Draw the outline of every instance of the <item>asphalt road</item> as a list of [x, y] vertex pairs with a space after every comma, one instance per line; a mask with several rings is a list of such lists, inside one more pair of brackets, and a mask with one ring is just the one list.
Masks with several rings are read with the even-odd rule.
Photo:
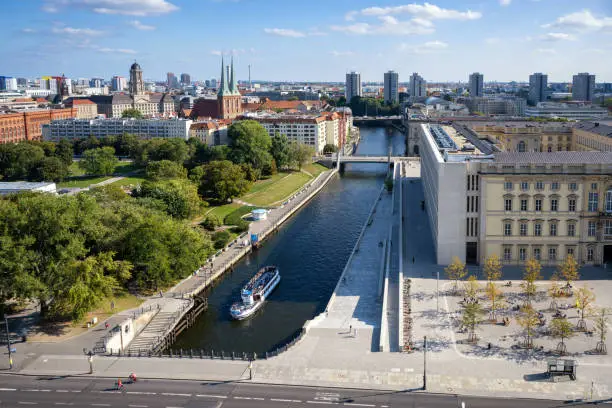
[[201, 407], [206, 408], [293, 408], [338, 405], [361, 408], [439, 408], [459, 408], [464, 402], [466, 408], [507, 408], [511, 407], [532, 408], [575, 406], [575, 404], [543, 400], [518, 400], [464, 397], [449, 395], [437, 395], [411, 391], [401, 392], [388, 391], [250, 384], [237, 382], [211, 382], [140, 379], [136, 384], [127, 384], [125, 392], [114, 391], [114, 379], [62, 377], [37, 377], [0, 375], [0, 407], [23, 407], [27, 406], [58, 407], [68, 406], [76, 408], [82, 407], [181, 408]]

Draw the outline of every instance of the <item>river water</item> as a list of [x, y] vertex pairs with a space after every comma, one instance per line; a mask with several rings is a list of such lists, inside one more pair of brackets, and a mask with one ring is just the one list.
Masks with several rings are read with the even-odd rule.
[[[305, 322], [323, 311], [327, 304], [386, 174], [386, 164], [347, 164], [344, 173], [331, 180], [315, 197], [280, 228], [278, 233], [267, 239], [262, 248], [245, 257], [212, 288], [207, 292], [209, 306], [192, 327], [182, 333], [171, 348], [175, 349], [203, 349], [210, 352], [262, 353], [273, 350], [291, 339], [301, 328]], [[241, 287], [255, 274], [260, 266], [271, 264], [279, 266], [282, 279], [261, 310], [253, 317], [244, 321], [233, 321], [229, 315], [230, 305], [239, 300]], [[361, 127], [361, 140], [355, 154], [386, 155], [390, 146], [394, 155], [403, 155], [405, 151], [405, 137], [396, 130]]]

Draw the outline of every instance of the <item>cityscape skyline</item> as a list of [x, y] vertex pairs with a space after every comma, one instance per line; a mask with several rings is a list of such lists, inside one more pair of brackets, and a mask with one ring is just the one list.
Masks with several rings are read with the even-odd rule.
[[[429, 82], [464, 82], [470, 72], [482, 72], [488, 81], [526, 81], [533, 72], [547, 73], [550, 82], [571, 82], [573, 73], [590, 72], [602, 83], [612, 78], [610, 41], [602, 41], [612, 33], [611, 5], [602, 0], [585, 0], [578, 6], [567, 0], [555, 0], [555, 10], [551, 12], [551, 0], [529, 1], [492, 0], [484, 2], [439, 0], [430, 3], [398, 1], [386, 3], [362, 0], [325, 4], [325, 8], [295, 4], [278, 7], [275, 0], [262, 5], [250, 0], [197, 2], [189, 0], [136, 0], [120, 3], [108, 0], [38, 0], [30, 2], [13, 2], [3, 6], [10, 17], [7, 22], [7, 39], [0, 47], [8, 63], [2, 67], [3, 75], [26, 77], [63, 73], [72, 78], [125, 76], [126, 60], [136, 60], [147, 69], [147, 79], [163, 80], [168, 72], [189, 72], [194, 79], [217, 77], [220, 55], [235, 55], [238, 79], [247, 79], [249, 64], [255, 80], [342, 82], [343, 74], [355, 70], [361, 72], [363, 82], [382, 81], [384, 72], [394, 70], [406, 79], [411, 72], [418, 72]], [[201, 24], [201, 15], [220, 15], [228, 18], [211, 20], [211, 24]], [[215, 39], [194, 48], [191, 42], [198, 37]]]

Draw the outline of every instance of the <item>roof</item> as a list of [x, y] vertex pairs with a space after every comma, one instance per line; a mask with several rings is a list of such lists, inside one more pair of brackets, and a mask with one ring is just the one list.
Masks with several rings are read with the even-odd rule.
[[17, 181], [15, 182], [0, 182], [0, 190], [12, 190], [10, 191], [20, 190], [27, 191], [45, 187], [56, 184], [51, 182], [33, 182]]
[[72, 100], [72, 104], [75, 105], [95, 105], [95, 103], [88, 99], [82, 98], [76, 98]]
[[140, 65], [136, 62], [134, 62], [131, 66], [131, 70], [141, 70], [141, 69]]
[[599, 135], [607, 137], [612, 137], [612, 126], [606, 125], [599, 122], [580, 122], [574, 126], [574, 128], [585, 131], [598, 134]]
[[503, 152], [495, 154], [495, 162], [503, 164], [593, 164], [612, 164], [612, 152], [582, 151], [566, 151], [562, 152], [528, 152], [524, 153], [514, 152]]

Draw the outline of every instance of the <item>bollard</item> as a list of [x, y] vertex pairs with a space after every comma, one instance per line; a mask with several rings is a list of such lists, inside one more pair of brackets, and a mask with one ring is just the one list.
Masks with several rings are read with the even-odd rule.
[[247, 356], [245, 352], [243, 352], [243, 360], [247, 360]]
[[269, 354], [267, 351], [265, 354], [265, 359], [268, 359], [269, 358]]
[[256, 360], [257, 359], [257, 355], [254, 351], [253, 356], [253, 360]]
[[113, 356], [113, 350], [111, 347], [109, 355], [112, 356]]
[[231, 359], [234, 360], [235, 358], [235, 354], [232, 350], [231, 357]]
[[203, 351], [204, 350], [200, 349], [200, 359], [203, 359]]
[[211, 359], [214, 359], [214, 351], [215, 350], [211, 349]]
[[174, 357], [173, 353], [173, 349], [170, 348], [169, 350], [170, 354], [170, 358]]
[[183, 350], [184, 349], [180, 348], [180, 356], [182, 359], [183, 355]]
[[193, 349], [190, 349], [190, 358], [193, 358]]
[[223, 361], [224, 357], [224, 353], [225, 352], [221, 351], [221, 358]]

